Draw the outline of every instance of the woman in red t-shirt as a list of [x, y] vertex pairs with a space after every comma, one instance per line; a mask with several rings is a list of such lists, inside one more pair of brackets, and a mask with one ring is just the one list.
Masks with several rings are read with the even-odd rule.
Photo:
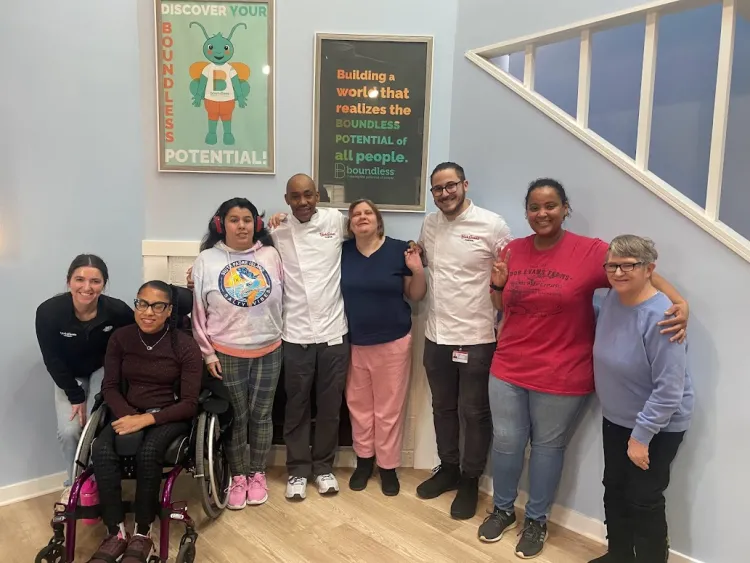
[[[510, 242], [493, 267], [491, 285], [493, 303], [503, 314], [491, 370], [489, 389], [494, 431], [492, 460], [494, 489], [494, 511], [479, 528], [479, 539], [490, 542], [498, 541], [505, 530], [516, 527], [514, 508], [527, 442], [531, 439], [529, 499], [526, 508], [524, 527], [515, 553], [522, 558], [533, 558], [542, 551], [547, 535], [546, 522], [561, 475], [565, 449], [587, 398], [594, 390], [592, 355], [595, 330], [594, 291], [610, 286], [603, 266], [608, 247], [606, 242], [565, 231], [562, 227], [571, 210], [563, 185], [553, 179], [540, 179], [530, 184], [525, 200], [527, 221], [536, 234]], [[655, 274], [654, 285], [668, 296], [675, 305], [660, 324], [671, 325], [662, 332], [675, 332], [673, 340], [684, 338], [688, 312], [687, 304], [670, 284]]]

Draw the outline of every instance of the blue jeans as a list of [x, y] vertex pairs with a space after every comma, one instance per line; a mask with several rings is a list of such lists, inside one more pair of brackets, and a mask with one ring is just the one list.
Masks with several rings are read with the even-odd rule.
[[513, 510], [517, 495], [519, 481], [522, 473], [527, 442], [531, 439], [531, 453], [529, 465], [529, 497], [525, 511], [526, 518], [546, 522], [561, 477], [565, 449], [574, 431], [576, 423], [588, 397], [556, 395], [529, 390], [510, 384], [491, 375], [489, 386], [489, 392], [493, 423], [492, 468], [493, 473], [494, 503], [499, 509], [507, 511]]
[[[83, 430], [77, 417], [71, 420], [72, 406], [63, 390], [55, 386], [55, 405], [57, 420], [57, 436], [60, 444], [67, 473], [67, 479], [64, 484], [65, 487], [71, 486], [76, 451]], [[101, 367], [88, 378], [82, 378], [76, 379], [86, 393], [86, 403], [87, 415], [90, 415], [96, 396], [100, 391], [105, 370]]]

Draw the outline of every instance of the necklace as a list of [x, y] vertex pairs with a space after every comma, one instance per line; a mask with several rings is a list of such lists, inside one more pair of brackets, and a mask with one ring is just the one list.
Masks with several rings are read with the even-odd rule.
[[139, 338], [148, 351], [150, 351], [161, 342], [162, 339], [168, 334], [169, 330], [169, 325], [164, 333], [154, 345], [147, 345], [143, 339], [141, 335], [141, 332], [139, 328], [138, 330]]

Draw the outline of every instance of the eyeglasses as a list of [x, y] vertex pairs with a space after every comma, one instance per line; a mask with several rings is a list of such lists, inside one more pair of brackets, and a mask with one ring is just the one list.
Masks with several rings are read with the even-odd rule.
[[633, 271], [636, 267], [645, 264], [642, 262], [637, 262], [633, 263], [624, 263], [620, 264], [610, 263], [605, 263], [603, 266], [605, 270], [609, 273], [614, 273], [617, 271], [618, 267], [623, 273]]
[[447, 183], [443, 186], [435, 186], [430, 189], [431, 193], [435, 196], [441, 195], [443, 191], [449, 194], [454, 193], [457, 189], [458, 185], [462, 184], [464, 181], [456, 181]]
[[150, 303], [142, 299], [134, 299], [134, 305], [137, 310], [143, 312], [147, 311], [150, 306], [152, 311], [157, 314], [163, 313], [171, 304], [164, 302], [158, 302]]

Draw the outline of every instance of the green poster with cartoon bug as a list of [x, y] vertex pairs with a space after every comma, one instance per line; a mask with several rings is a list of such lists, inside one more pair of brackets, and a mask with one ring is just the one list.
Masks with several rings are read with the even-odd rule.
[[274, 142], [274, 1], [212, 0], [155, 0], [156, 24], [156, 65], [158, 85], [158, 143], [160, 171], [230, 173], [275, 173]]

